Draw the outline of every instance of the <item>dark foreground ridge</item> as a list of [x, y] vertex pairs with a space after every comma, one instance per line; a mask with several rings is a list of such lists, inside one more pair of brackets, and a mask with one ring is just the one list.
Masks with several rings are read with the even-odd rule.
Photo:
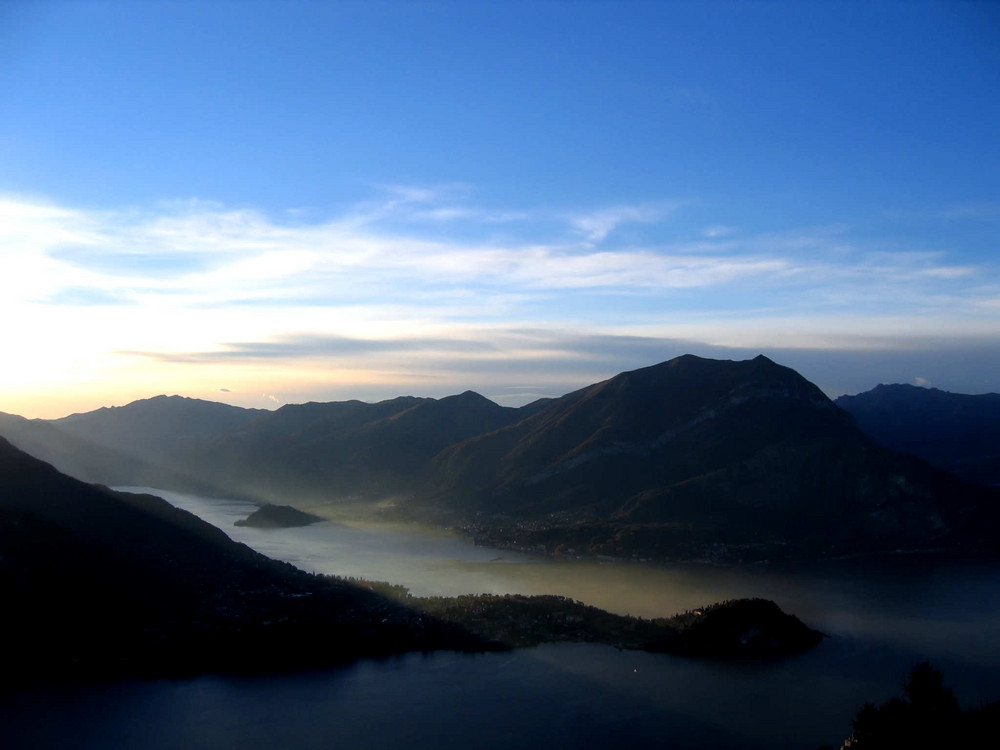
[[0, 638], [8, 647], [3, 676], [12, 685], [28, 680], [136, 676], [179, 676], [209, 672], [261, 672], [323, 666], [358, 658], [411, 651], [443, 649], [480, 651], [496, 647], [461, 629], [348, 582], [312, 575], [264, 556], [231, 540], [215, 527], [155, 496], [120, 493], [74, 480], [0, 440], [0, 589], [4, 594], [4, 615], [0, 622]]

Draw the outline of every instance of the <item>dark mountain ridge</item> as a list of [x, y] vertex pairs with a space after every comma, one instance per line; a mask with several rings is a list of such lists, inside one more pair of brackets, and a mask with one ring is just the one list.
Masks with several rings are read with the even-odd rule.
[[53, 420], [28, 419], [0, 413], [0, 433], [20, 449], [55, 465], [63, 472], [84, 482], [117, 485], [171, 486], [192, 491], [211, 491], [211, 487], [185, 471], [183, 462], [172, 457], [218, 435], [227, 433], [268, 411], [259, 409], [244, 409], [219, 403], [176, 396], [162, 395], [116, 407], [106, 407]]
[[89, 412], [75, 414], [49, 422], [65, 433], [104, 447], [119, 450], [127, 447], [133, 456], [157, 458], [194, 443], [201, 443], [216, 436], [230, 432], [262, 415], [271, 413], [263, 409], [247, 409], [220, 403], [178, 396], [162, 395], [137, 401], [118, 407], [105, 407]]
[[851, 418], [802, 376], [763, 357], [743, 362], [722, 362], [687, 356], [619, 376], [562, 397], [528, 419], [447, 449], [436, 458], [442, 481], [434, 502], [470, 510], [493, 520], [473, 525], [483, 542], [502, 543], [494, 528], [505, 518], [517, 521], [515, 535], [529, 548], [586, 550], [615, 556], [759, 558], [781, 556], [835, 555], [882, 550], [951, 546], [972, 531], [967, 519], [978, 513], [992, 514], [996, 498], [911, 458], [887, 450], [862, 433]]
[[[744, 362], [722, 362], [686, 355], [661, 364], [625, 373], [555, 400], [538, 413], [514, 425], [454, 446], [439, 456], [439, 466], [459, 487], [468, 487], [474, 476], [489, 487], [492, 496], [515, 490], [525, 496], [550, 495], [544, 488], [552, 479], [576, 471], [588, 472], [588, 464], [604, 465], [610, 461], [639, 464], [670, 445], [690, 456], [678, 462], [678, 474], [686, 475], [685, 460], [705, 464], [722, 457], [713, 455], [733, 441], [720, 434], [712, 441], [718, 445], [699, 443], [694, 451], [677, 438], [748, 404], [773, 406], [796, 401], [827, 414], [830, 422], [845, 421], [820, 390], [788, 368], [783, 368], [763, 356]], [[625, 476], [615, 471], [612, 484], [646, 485], [650, 477]], [[774, 415], [767, 422], [783, 431], [793, 426]], [[598, 489], [603, 495], [609, 488], [602, 486]]]
[[[562, 552], [673, 559], [759, 560], [780, 557], [810, 557], [935, 548], [995, 551], [996, 493], [966, 483], [915, 458], [885, 448], [860, 430], [854, 419], [799, 374], [762, 356], [739, 363], [688, 356], [622, 374], [563, 396], [513, 410], [470, 392], [442, 399], [403, 397], [371, 404], [358, 401], [289, 405], [272, 412], [225, 412], [236, 426], [226, 429], [214, 412], [197, 433], [161, 456], [161, 474], [172, 488], [188, 489], [195, 480], [212, 491], [282, 505], [290, 503], [319, 515], [345, 505], [457, 525], [486, 543]], [[98, 423], [117, 414], [140, 414], [139, 402], [117, 411], [90, 413]], [[126, 441], [138, 420], [129, 429], [105, 427], [101, 434]], [[177, 402], [178, 407], [207, 411], [206, 402]], [[80, 431], [88, 415], [75, 415]], [[176, 403], [159, 399], [158, 409]]]
[[89, 440], [86, 435], [68, 433], [49, 421], [38, 419], [27, 419], [14, 415], [0, 413], [0, 434], [21, 450], [59, 467], [61, 471], [84, 482], [120, 485], [143, 485], [164, 486], [155, 481], [171, 483], [171, 479], [163, 469], [159, 458], [143, 458], [129, 453], [126, 447], [100, 445]]
[[422, 483], [434, 456], [448, 445], [498, 428], [519, 418], [520, 410], [502, 407], [480, 395], [470, 391], [441, 399], [402, 397], [371, 404], [358, 401], [304, 404], [284, 407], [253, 420], [234, 431], [194, 448], [184, 455], [185, 470], [245, 495], [272, 502], [291, 498], [313, 504], [346, 499], [380, 499], [390, 496], [412, 494]]
[[1000, 485], [1000, 393], [972, 395], [951, 393], [937, 389], [900, 384], [882, 384], [872, 390], [852, 396], [842, 396], [836, 400], [836, 404], [853, 415], [862, 429], [882, 444], [895, 450], [919, 456], [933, 465], [978, 483]]

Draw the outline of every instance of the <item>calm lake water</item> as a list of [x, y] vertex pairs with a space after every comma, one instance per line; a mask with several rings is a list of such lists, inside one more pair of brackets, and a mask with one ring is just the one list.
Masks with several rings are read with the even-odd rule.
[[881, 701], [899, 693], [901, 681], [915, 662], [928, 659], [941, 669], [965, 706], [1000, 697], [1000, 565], [939, 563], [901, 557], [875, 567], [852, 563], [824, 563], [793, 571], [769, 567], [668, 566], [556, 561], [478, 547], [433, 530], [324, 523], [298, 529], [262, 530], [232, 525], [256, 508], [247, 502], [204, 498], [157, 490], [153, 492], [217, 525], [235, 539], [306, 570], [389, 581], [407, 586], [416, 595], [478, 592], [557, 593], [618, 612], [657, 617], [737, 596], [767, 596], [831, 637], [810, 653], [776, 661], [727, 664], [578, 644], [551, 645], [504, 654], [464, 655], [445, 653], [370, 660], [331, 670], [251, 678], [210, 676], [178, 681], [117, 682], [84, 688], [33, 689], [0, 697], [0, 744], [12, 747], [107, 748], [502, 748], [521, 747], [576, 748], [616, 746], [679, 748], [753, 748], [837, 746], [849, 732], [851, 718], [864, 700]]

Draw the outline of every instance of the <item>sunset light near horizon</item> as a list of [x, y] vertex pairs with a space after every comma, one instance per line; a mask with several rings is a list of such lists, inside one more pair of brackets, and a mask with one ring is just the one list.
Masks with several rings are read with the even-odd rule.
[[6, 366], [0, 372], [0, 412], [53, 418], [164, 393], [269, 409], [284, 403], [478, 392], [504, 405], [522, 404], [685, 353], [739, 360], [762, 353], [797, 370], [833, 396], [896, 381], [968, 393], [1000, 391], [1000, 46], [1000, 11], [994, 3], [578, 3], [48, 2], [11, 2], [0, 9], [0, 300]]

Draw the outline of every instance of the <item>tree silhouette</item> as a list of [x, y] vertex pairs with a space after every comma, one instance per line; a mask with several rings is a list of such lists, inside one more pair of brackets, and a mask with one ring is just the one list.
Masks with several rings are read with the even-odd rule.
[[942, 674], [927, 661], [915, 665], [903, 685], [904, 697], [892, 699], [880, 706], [867, 702], [859, 711], [853, 721], [853, 734], [844, 746], [853, 750], [942, 750], [948, 748], [1000, 748], [1000, 704], [989, 704], [966, 712], [962, 711], [952, 690], [944, 685]]

